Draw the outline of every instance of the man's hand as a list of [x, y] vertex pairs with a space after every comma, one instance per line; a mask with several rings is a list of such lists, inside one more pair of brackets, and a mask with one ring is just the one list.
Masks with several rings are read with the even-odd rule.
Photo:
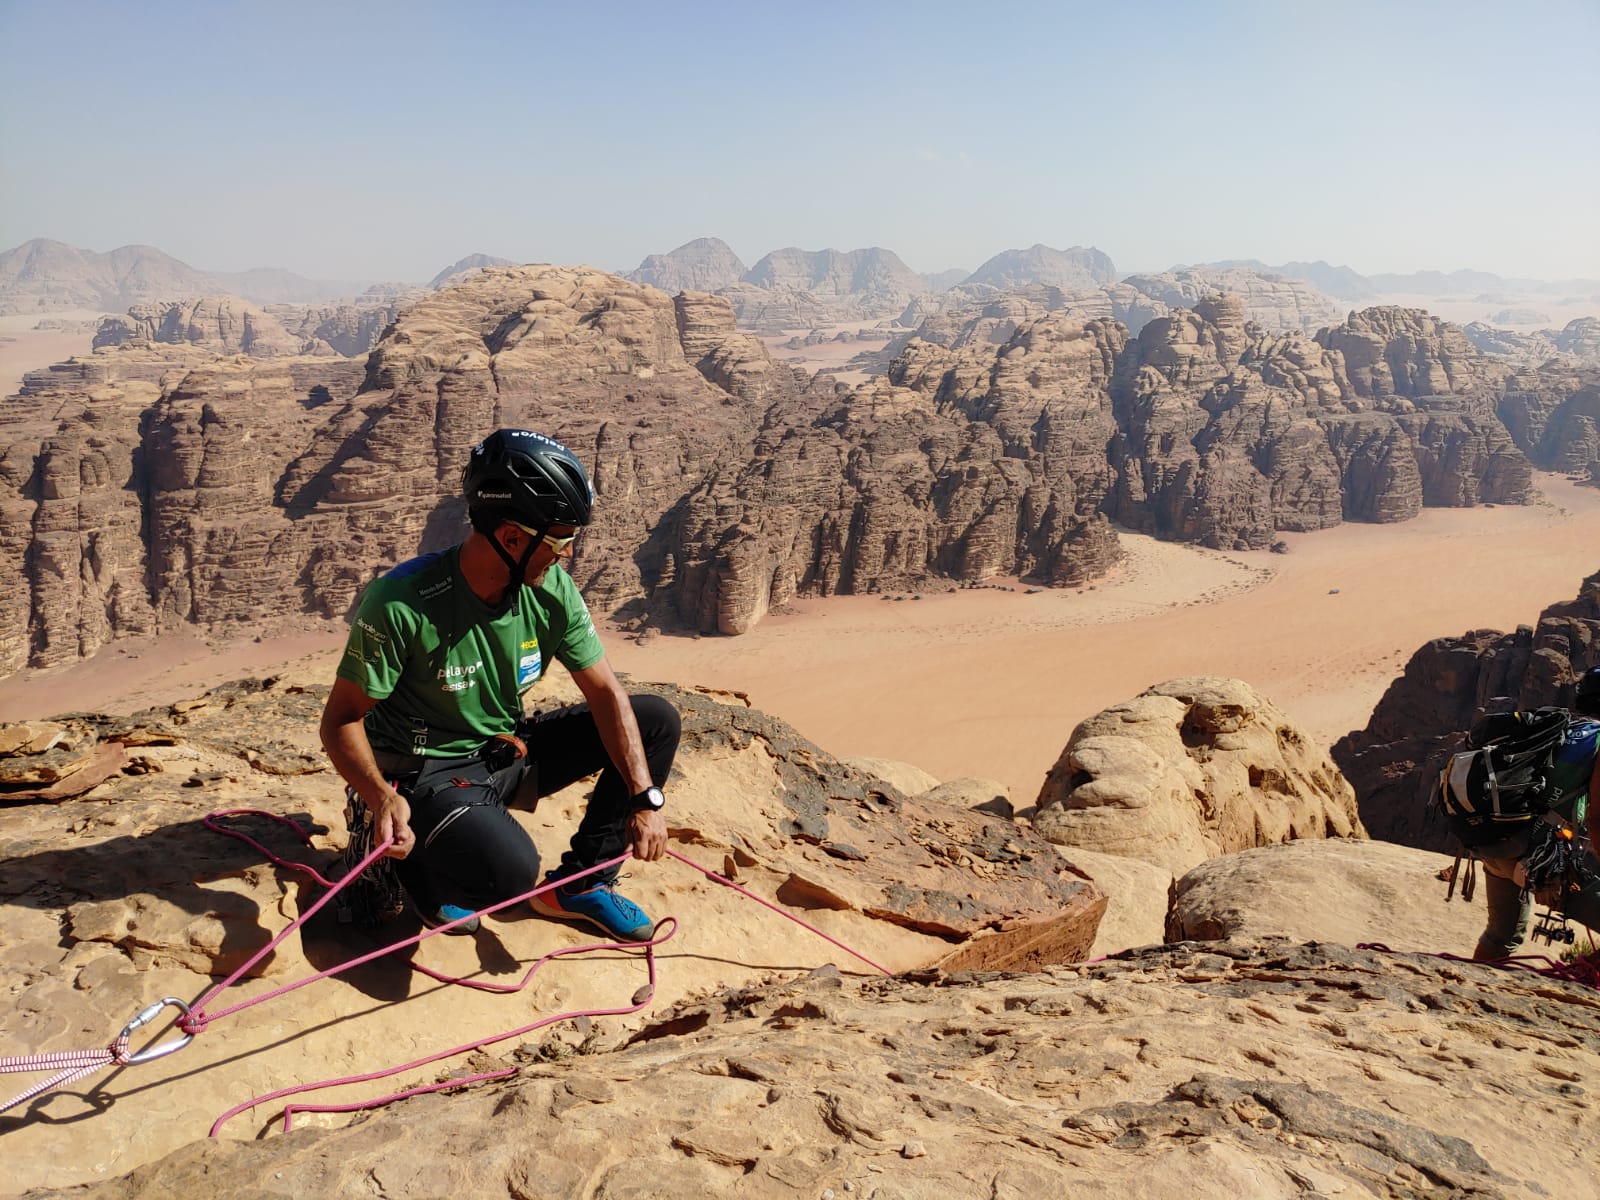
[[370, 805], [374, 819], [375, 845], [393, 837], [394, 844], [387, 850], [385, 857], [400, 859], [406, 858], [415, 846], [415, 836], [409, 825], [410, 810], [408, 801], [391, 786], [376, 805]]
[[662, 857], [667, 847], [667, 827], [663, 814], [658, 810], [644, 809], [632, 812], [627, 823], [627, 831], [631, 849], [634, 857], [647, 861], [655, 861]]

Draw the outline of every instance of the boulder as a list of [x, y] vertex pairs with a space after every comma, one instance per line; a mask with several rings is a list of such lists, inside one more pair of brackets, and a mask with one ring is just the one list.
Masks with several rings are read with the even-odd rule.
[[1034, 827], [1051, 842], [1139, 859], [1179, 875], [1210, 857], [1256, 846], [1304, 838], [1366, 836], [1356, 813], [1355, 794], [1328, 757], [1275, 706], [1241, 681], [1208, 677], [1172, 679], [1082, 722], [1074, 731], [1039, 793]]
[[907, 796], [920, 795], [939, 785], [939, 780], [927, 772], [911, 764], [887, 759], [865, 756], [842, 757], [841, 762], [865, 774], [882, 780], [892, 785]]
[[1009, 819], [1015, 814], [1006, 785], [994, 780], [969, 777], [962, 777], [938, 784], [921, 795], [921, 799], [930, 802], [972, 809]]
[[1469, 903], [1458, 888], [1447, 903], [1448, 884], [1439, 877], [1453, 865], [1452, 857], [1380, 841], [1333, 838], [1260, 847], [1214, 858], [1190, 870], [1175, 885], [1166, 941], [1283, 937], [1296, 941], [1327, 941], [1350, 946], [1374, 941], [1398, 950], [1471, 955], [1487, 918], [1482, 885]]

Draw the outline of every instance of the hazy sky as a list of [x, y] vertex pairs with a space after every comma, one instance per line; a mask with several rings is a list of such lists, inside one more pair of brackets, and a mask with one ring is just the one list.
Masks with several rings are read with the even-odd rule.
[[0, 0], [0, 250], [42, 236], [97, 250], [148, 242], [204, 270], [278, 266], [321, 278], [423, 280], [468, 252], [623, 269], [698, 236], [721, 236], [748, 265], [772, 249], [886, 246], [919, 271], [969, 267], [1007, 247], [1097, 245], [1125, 272], [1224, 258], [1326, 259], [1366, 273], [1466, 267], [1547, 278], [1600, 275], [1600, 1], [1228, 3], [914, 3], [478, 2]]

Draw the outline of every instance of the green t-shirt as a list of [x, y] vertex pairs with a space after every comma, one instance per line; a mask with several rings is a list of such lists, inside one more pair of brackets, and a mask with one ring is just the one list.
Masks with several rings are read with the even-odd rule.
[[521, 695], [538, 682], [552, 657], [574, 672], [595, 664], [604, 653], [589, 613], [569, 574], [553, 563], [538, 586], [522, 586], [515, 603], [498, 616], [471, 590], [459, 570], [459, 547], [404, 562], [370, 584], [362, 596], [337, 673], [378, 702], [364, 718], [367, 735], [375, 749], [429, 756], [454, 756], [472, 753], [496, 734], [512, 732], [522, 714]]

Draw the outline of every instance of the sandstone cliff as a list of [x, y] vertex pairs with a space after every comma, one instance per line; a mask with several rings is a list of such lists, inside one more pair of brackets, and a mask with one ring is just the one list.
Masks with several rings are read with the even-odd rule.
[[122, 345], [135, 340], [173, 344], [185, 343], [226, 355], [242, 354], [260, 358], [284, 357], [314, 352], [314, 346], [290, 334], [278, 319], [247, 302], [231, 296], [213, 296], [190, 301], [175, 301], [131, 306], [126, 316], [102, 319], [94, 339], [94, 347]]
[[1269, 330], [1298, 330], [1308, 334], [1339, 318], [1339, 308], [1306, 281], [1242, 268], [1194, 268], [1180, 268], [1155, 275], [1129, 276], [1123, 283], [1171, 307], [1190, 307], [1207, 297], [1224, 291], [1238, 297], [1247, 319]]
[[597, 614], [623, 622], [739, 634], [789, 598], [1021, 575], [1050, 584], [1079, 584], [1105, 572], [1121, 555], [1110, 522], [1220, 548], [1269, 546], [1279, 531], [1319, 529], [1344, 520], [1402, 521], [1424, 506], [1523, 501], [1530, 493], [1530, 462], [1582, 472], [1600, 461], [1600, 393], [1578, 368], [1515, 372], [1475, 351], [1459, 332], [1413, 310], [1370, 310], [1312, 338], [1263, 332], [1229, 296], [1151, 317], [1138, 334], [1076, 294], [1043, 288], [928, 319], [885, 376], [854, 391], [775, 364], [722, 297], [686, 290], [675, 297], [586, 268], [488, 268], [397, 313], [365, 363], [329, 357], [245, 357], [296, 342], [331, 349], [325, 323], [293, 330], [236, 301], [162, 307], [139, 319], [141, 335], [30, 377], [2, 416], [8, 444], [0, 469], [0, 565], [28, 583], [6, 595], [0, 671], [65, 661], [126, 632], [154, 632], [181, 624], [342, 617], [376, 571], [463, 534], [455, 480], [470, 444], [496, 425], [536, 426], [568, 441], [591, 467], [601, 501], [572, 568]]
[[[911, 297], [927, 291], [926, 284], [891, 251], [876, 247], [842, 252], [830, 249], [812, 252], [790, 247], [767, 254], [746, 272], [741, 279], [742, 284], [778, 293], [803, 293], [826, 305], [834, 319], [872, 319], [899, 314]], [[740, 312], [741, 323], [748, 323], [744, 312]]]
[[1600, 318], [1585, 317], [1572, 320], [1562, 330], [1544, 329], [1529, 333], [1520, 333], [1479, 322], [1468, 324], [1463, 331], [1475, 348], [1485, 353], [1507, 358], [1517, 365], [1537, 367], [1554, 359], [1564, 359], [1568, 365], [1593, 367], [1600, 366]]

